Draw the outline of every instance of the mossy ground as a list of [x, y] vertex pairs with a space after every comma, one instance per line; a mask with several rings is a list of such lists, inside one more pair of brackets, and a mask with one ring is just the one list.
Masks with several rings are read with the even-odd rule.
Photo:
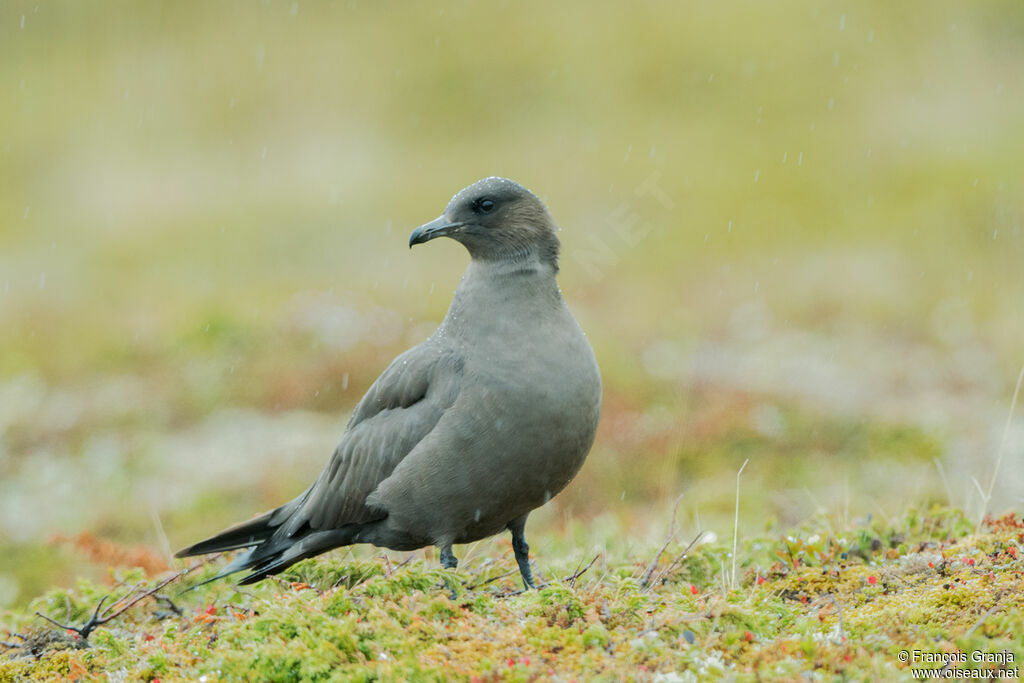
[[[22, 611], [2, 615], [6, 653], [0, 654], [0, 680], [96, 679], [149, 680], [620, 680], [817, 679], [885, 680], [910, 677], [900, 652], [963, 653], [969, 661], [960, 668], [1014, 669], [1024, 657], [1024, 590], [1024, 520], [1012, 514], [989, 520], [978, 530], [957, 511], [939, 507], [909, 512], [894, 525], [864, 523], [832, 535], [819, 520], [785, 536], [744, 540], [739, 547], [736, 586], [732, 586], [731, 549], [719, 543], [699, 544], [677, 562], [687, 544], [680, 539], [641, 557], [601, 557], [573, 580], [582, 567], [553, 563], [540, 590], [521, 592], [510, 551], [492, 560], [477, 559], [458, 571], [444, 571], [418, 557], [401, 566], [394, 557], [349, 561], [331, 555], [301, 563], [277, 579], [241, 590], [222, 580], [180, 595], [181, 586], [213, 575], [221, 561], [210, 562], [160, 593], [173, 601], [147, 599], [91, 634], [87, 642], [74, 633], [60, 631], [32, 613], [36, 610], [67, 624], [81, 625], [101, 597], [155, 584], [141, 569], [112, 569], [108, 583], [81, 582], [74, 590], [50, 592]], [[985, 657], [1010, 659], [1004, 663], [972, 661]]]

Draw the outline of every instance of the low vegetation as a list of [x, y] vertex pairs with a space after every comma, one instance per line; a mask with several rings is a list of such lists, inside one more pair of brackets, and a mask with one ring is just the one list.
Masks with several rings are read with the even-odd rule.
[[[366, 680], [408, 678], [424, 680], [652, 680], [663, 681], [816, 677], [868, 680], [910, 678], [900, 652], [964, 654], [968, 661], [954, 665], [982, 672], [1014, 669], [1024, 657], [1024, 590], [1024, 520], [1013, 514], [987, 519], [979, 530], [957, 510], [937, 506], [925, 511], [911, 510], [893, 524], [866, 520], [839, 531], [824, 517], [784, 535], [742, 541], [734, 584], [729, 547], [721, 543], [669, 537], [663, 547], [634, 557], [601, 555], [575, 565], [541, 566], [545, 584], [537, 591], [521, 592], [510, 547], [498, 561], [473, 559], [465, 569], [448, 572], [416, 553], [403, 561], [389, 555], [350, 561], [335, 554], [301, 563], [277, 579], [242, 590], [225, 580], [181, 591], [214, 574], [221, 560], [148, 576], [143, 569], [112, 568], [108, 582], [81, 581], [75, 589], [51, 591], [25, 610], [2, 614], [0, 680], [92, 679], [107, 676], [131, 680]], [[134, 606], [94, 629], [83, 629], [94, 613], [111, 615], [135, 600]], [[107, 546], [112, 558], [122, 561], [133, 555]], [[915, 665], [941, 669], [941, 661]]]

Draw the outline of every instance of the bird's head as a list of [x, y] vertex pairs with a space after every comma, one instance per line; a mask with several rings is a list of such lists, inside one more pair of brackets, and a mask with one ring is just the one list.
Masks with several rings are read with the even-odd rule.
[[499, 177], [490, 177], [478, 181], [460, 191], [453, 197], [440, 217], [417, 228], [410, 236], [409, 243], [410, 247], [441, 236], [447, 236], [463, 244], [474, 260], [525, 260], [537, 258], [557, 269], [559, 242], [555, 232], [557, 228], [545, 206], [536, 195], [514, 181]]

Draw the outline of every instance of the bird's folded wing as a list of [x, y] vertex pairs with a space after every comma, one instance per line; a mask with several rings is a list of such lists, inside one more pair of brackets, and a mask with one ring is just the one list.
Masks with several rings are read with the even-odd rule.
[[397, 357], [372, 386], [356, 408], [330, 462], [284, 524], [289, 537], [305, 527], [317, 530], [340, 528], [345, 525], [363, 523], [384, 517], [387, 513], [366, 505], [367, 497], [436, 425], [444, 413], [454, 402], [460, 390], [463, 364], [461, 356], [453, 351], [440, 349], [427, 342]]

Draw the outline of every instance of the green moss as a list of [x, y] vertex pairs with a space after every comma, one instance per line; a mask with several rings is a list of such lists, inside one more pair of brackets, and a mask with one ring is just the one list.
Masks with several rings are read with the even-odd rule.
[[[46, 680], [119, 671], [133, 680], [196, 678], [204, 674], [227, 680], [333, 681], [393, 679], [438, 680], [486, 678], [521, 681], [550, 677], [618, 680], [646, 673], [691, 671], [699, 680], [729, 676], [748, 681], [759, 670], [790, 678], [812, 666], [823, 675], [856, 679], [905, 676], [907, 666], [896, 657], [901, 649], [957, 648], [964, 652], [1010, 652], [1024, 658], [1019, 634], [1024, 626], [1024, 598], [1018, 588], [1023, 567], [1008, 550], [1020, 544], [1021, 523], [1013, 517], [969, 534], [960, 514], [937, 508], [909, 511], [902, 519], [828, 530], [805, 526], [777, 538], [750, 539], [744, 543], [742, 582], [735, 590], [723, 591], [721, 572], [695, 591], [677, 577], [645, 587], [640, 580], [649, 563], [607, 560], [610, 571], [583, 575], [573, 585], [555, 581], [535, 591], [514, 594], [512, 579], [470, 591], [477, 569], [444, 572], [416, 560], [385, 575], [376, 560], [337, 563], [328, 556], [304, 563], [287, 574], [288, 581], [267, 581], [239, 592], [226, 582], [213, 582], [179, 597], [180, 617], [147, 600], [92, 634], [88, 646], [25, 612], [6, 612], [1, 619], [16, 647], [0, 653], [0, 679]], [[33, 603], [48, 614], [80, 624], [109, 588], [83, 580], [71, 591], [54, 590]], [[717, 543], [694, 554], [689, 575], [697, 575], [729, 549]], [[870, 539], [897, 537], [909, 551], [888, 543], [862, 557], [847, 550]], [[788, 555], [799, 537], [807, 559], [794, 565], [779, 560], [779, 551]], [[334, 585], [317, 590], [306, 579]], [[120, 579], [139, 579], [135, 572], [120, 573]], [[369, 578], [346, 585], [353, 575]], [[808, 547], [820, 547], [813, 562]]]
[[582, 635], [582, 642], [585, 647], [595, 647], [606, 648], [610, 643], [610, 636], [607, 630], [601, 624], [595, 624], [586, 628]]
[[527, 596], [528, 600], [535, 598], [536, 605], [532, 613], [542, 616], [551, 624], [557, 623], [564, 626], [571, 624], [577, 620], [582, 619], [585, 613], [585, 609], [579, 598], [578, 594], [567, 586], [560, 584], [553, 584], [539, 589], [535, 597], [531, 594]]

